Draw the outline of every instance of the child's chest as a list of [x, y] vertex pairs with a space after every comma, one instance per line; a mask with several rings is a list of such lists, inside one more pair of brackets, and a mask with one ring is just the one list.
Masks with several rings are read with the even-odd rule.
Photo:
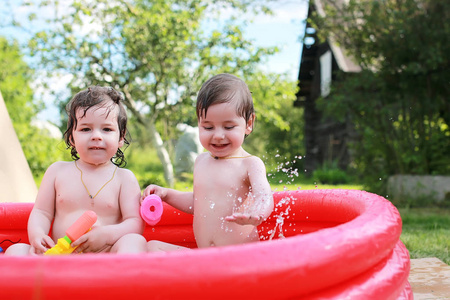
[[202, 165], [197, 165], [194, 171], [194, 199], [195, 215], [205, 217], [218, 219], [231, 214], [234, 211], [244, 202], [248, 195], [250, 187], [247, 169], [237, 164], [216, 163], [207, 167], [199, 168]]
[[232, 193], [243, 189], [248, 190], [249, 182], [249, 175], [247, 169], [237, 162], [230, 163], [228, 162], [219, 160], [216, 164], [211, 164], [207, 167], [197, 166], [194, 172], [194, 186], [206, 190], [214, 190], [219, 193], [227, 192]]
[[85, 209], [106, 209], [116, 211], [119, 209], [120, 182], [115, 178], [108, 182], [109, 178], [107, 179], [91, 177], [82, 180], [80, 177], [60, 177], [55, 182], [55, 195], [56, 205], [59, 209], [63, 208], [67, 210], [84, 208]]

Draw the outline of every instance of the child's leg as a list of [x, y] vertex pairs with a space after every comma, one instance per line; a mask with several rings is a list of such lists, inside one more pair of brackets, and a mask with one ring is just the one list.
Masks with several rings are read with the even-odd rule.
[[115, 243], [111, 249], [112, 254], [113, 253], [142, 253], [147, 251], [146, 248], [146, 240], [142, 235], [138, 234], [127, 234], [122, 237]]
[[14, 244], [9, 247], [6, 250], [4, 254], [5, 255], [16, 256], [20, 256], [29, 255], [29, 251], [31, 246], [27, 244], [21, 243], [17, 243], [19, 244]]
[[165, 252], [172, 251], [183, 250], [190, 249], [185, 247], [184, 247], [159, 241], [153, 240], [152, 240], [147, 243], [147, 251], [150, 252]]

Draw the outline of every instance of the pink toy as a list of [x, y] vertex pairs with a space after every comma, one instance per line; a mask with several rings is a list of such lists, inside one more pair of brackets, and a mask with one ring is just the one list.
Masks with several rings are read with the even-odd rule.
[[140, 209], [140, 213], [143, 220], [149, 225], [153, 226], [157, 224], [161, 219], [161, 218], [163, 211], [163, 207], [162, 202], [160, 197], [154, 194], [150, 194], [152, 195], [147, 196], [142, 203]]

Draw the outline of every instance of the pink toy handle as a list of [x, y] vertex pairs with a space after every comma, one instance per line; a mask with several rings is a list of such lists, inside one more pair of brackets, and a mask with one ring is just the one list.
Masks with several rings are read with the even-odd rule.
[[163, 212], [163, 208], [162, 201], [160, 197], [154, 194], [150, 194], [152, 195], [147, 196], [142, 203], [140, 209], [140, 213], [143, 220], [148, 224], [152, 226], [156, 225], [160, 220]]
[[97, 220], [97, 216], [95, 212], [91, 211], [86, 211], [76, 220], [68, 229], [67, 228], [66, 235], [72, 242], [76, 240], [88, 231], [94, 224]]

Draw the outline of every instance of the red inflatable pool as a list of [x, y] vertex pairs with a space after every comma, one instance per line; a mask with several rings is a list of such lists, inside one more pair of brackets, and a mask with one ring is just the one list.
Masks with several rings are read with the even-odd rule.
[[[357, 190], [305, 190], [274, 193], [276, 209], [270, 218], [260, 226], [261, 242], [251, 244], [166, 253], [134, 255], [94, 254], [55, 256], [11, 257], [0, 255], [0, 299], [228, 299], [413, 299], [408, 279], [410, 263], [408, 251], [399, 240], [401, 232], [401, 221], [398, 211], [389, 201], [377, 195]], [[153, 227], [148, 226], [145, 231], [145, 237], [196, 248], [191, 227], [192, 216], [184, 214], [165, 205], [161, 222]], [[27, 242], [26, 222], [33, 203], [0, 203], [0, 245], [4, 250], [13, 241]]]

